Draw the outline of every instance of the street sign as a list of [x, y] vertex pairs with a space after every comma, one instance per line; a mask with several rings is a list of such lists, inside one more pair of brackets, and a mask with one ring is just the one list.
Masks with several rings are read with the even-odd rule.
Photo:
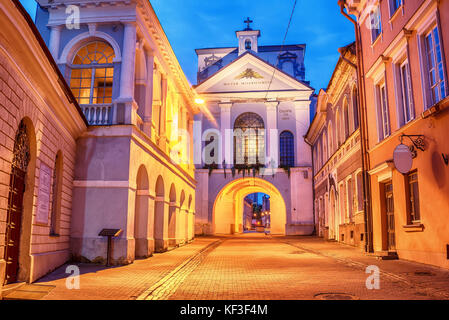
[[401, 145], [397, 146], [394, 152], [393, 157], [394, 163], [396, 168], [400, 173], [404, 174], [408, 174], [412, 168], [413, 164], [413, 153], [411, 152], [409, 147], [403, 144], [399, 144]]

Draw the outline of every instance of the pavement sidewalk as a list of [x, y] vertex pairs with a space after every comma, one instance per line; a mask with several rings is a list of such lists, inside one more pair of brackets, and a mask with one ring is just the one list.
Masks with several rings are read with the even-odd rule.
[[59, 268], [52, 273], [40, 279], [36, 284], [43, 285], [56, 286], [42, 300], [133, 300], [188, 259], [196, 254], [216, 240], [212, 238], [198, 238], [193, 242], [171, 251], [159, 254], [155, 254], [150, 258], [142, 260], [137, 260], [132, 264], [124, 266], [108, 268], [100, 265], [84, 264], [76, 264], [80, 269], [80, 290], [69, 290], [66, 286], [66, 281], [69, 274], [65, 274], [67, 264]]
[[428, 294], [435, 295], [443, 299], [449, 299], [449, 270], [433, 266], [405, 260], [382, 260], [372, 255], [364, 253], [361, 249], [336, 242], [326, 241], [317, 237], [285, 237], [278, 239], [283, 242], [288, 243], [302, 249], [308, 250], [316, 254], [332, 258], [339, 262], [355, 268], [364, 268], [375, 265], [380, 269], [381, 275], [385, 276], [393, 280], [399, 281], [428, 293]]

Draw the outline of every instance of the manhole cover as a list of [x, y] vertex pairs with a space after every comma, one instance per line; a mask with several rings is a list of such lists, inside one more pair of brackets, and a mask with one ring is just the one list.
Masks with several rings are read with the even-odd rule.
[[436, 275], [432, 273], [427, 271], [418, 271], [414, 273], [415, 275], [420, 276], [434, 276]]
[[359, 300], [359, 298], [353, 295], [345, 293], [322, 293], [315, 295], [315, 299], [322, 300]]

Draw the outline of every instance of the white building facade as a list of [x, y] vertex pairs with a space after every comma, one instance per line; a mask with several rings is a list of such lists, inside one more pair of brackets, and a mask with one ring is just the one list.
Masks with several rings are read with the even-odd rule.
[[311, 96], [314, 90], [305, 81], [304, 57], [305, 45], [259, 46], [260, 31], [251, 29], [247, 20], [248, 26], [245, 30], [236, 32], [239, 47], [204, 49], [197, 49], [199, 67], [197, 92], [204, 102], [204, 112], [196, 116], [195, 138], [203, 143], [196, 143], [195, 155], [197, 188], [196, 193], [196, 234], [230, 234], [243, 232], [244, 199], [247, 195], [258, 192], [270, 195], [271, 208], [271, 234], [308, 235], [314, 231], [311, 147], [303, 140], [310, 123]]
[[193, 239], [195, 191], [194, 169], [191, 146], [193, 141], [185, 141], [181, 132], [191, 132], [195, 113], [194, 94], [178, 62], [169, 42], [149, 1], [87, 0], [74, 1], [66, 0], [39, 0], [36, 24], [87, 119], [89, 127], [77, 141], [76, 167], [74, 172], [71, 235], [72, 258], [83, 261], [102, 262], [106, 259], [107, 239], [99, 235], [101, 229], [122, 229], [122, 234], [114, 239], [112, 264], [125, 264], [187, 243]]

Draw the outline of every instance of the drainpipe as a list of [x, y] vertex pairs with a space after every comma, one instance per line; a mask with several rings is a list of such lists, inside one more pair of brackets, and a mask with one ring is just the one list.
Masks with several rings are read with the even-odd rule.
[[371, 202], [371, 185], [367, 170], [370, 168], [368, 149], [367, 122], [366, 110], [365, 81], [363, 70], [363, 56], [360, 33], [360, 29], [356, 21], [345, 12], [345, 8], [346, 0], [339, 0], [338, 3], [340, 7], [341, 14], [347, 18], [354, 25], [356, 41], [357, 73], [357, 84], [359, 113], [359, 117], [361, 140], [362, 166], [362, 174], [364, 198], [364, 209], [365, 231], [365, 252], [373, 252], [373, 240]]

